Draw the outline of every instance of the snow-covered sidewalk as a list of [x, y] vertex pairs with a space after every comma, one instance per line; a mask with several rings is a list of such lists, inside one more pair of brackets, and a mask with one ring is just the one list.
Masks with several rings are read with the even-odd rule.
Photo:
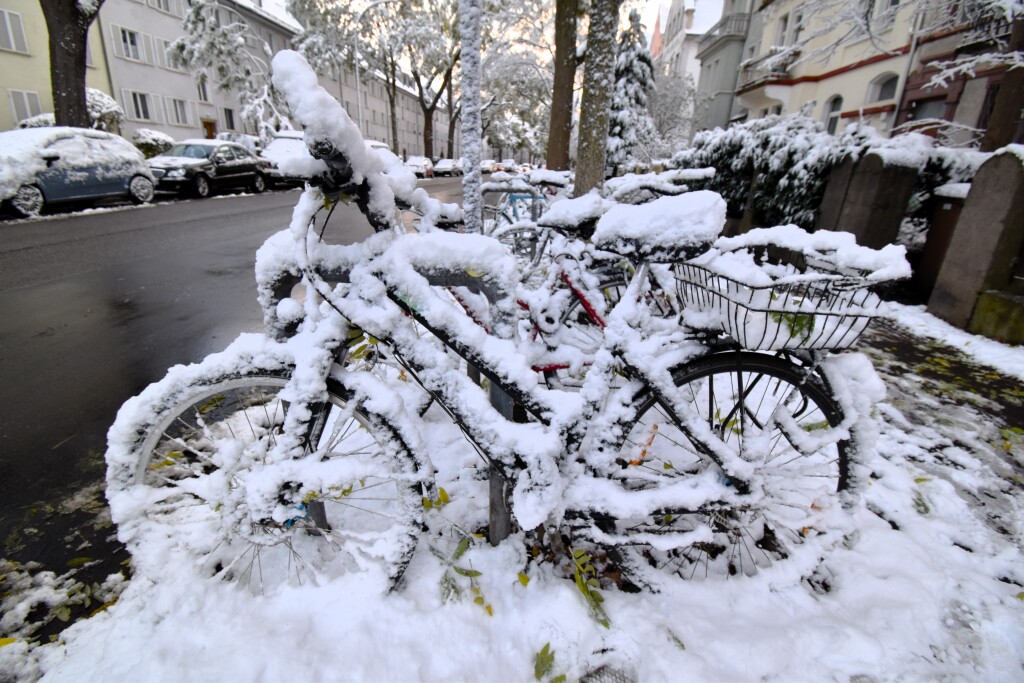
[[[133, 579], [114, 606], [66, 630], [57, 642], [30, 651], [20, 640], [0, 648], [0, 677], [62, 681], [272, 681], [295, 680], [398, 681], [533, 681], [538, 654], [546, 646], [554, 658], [541, 680], [565, 674], [572, 681], [606, 663], [640, 681], [1024, 681], [1024, 563], [1021, 556], [1024, 494], [1024, 351], [953, 331], [919, 309], [896, 306], [893, 315], [904, 324], [877, 325], [861, 343], [888, 384], [889, 396], [878, 408], [879, 439], [875, 451], [861, 457], [868, 483], [849, 517], [844, 541], [820, 562], [784, 561], [755, 577], [716, 582], [680, 582], [658, 595], [603, 591], [610, 629], [594, 621], [574, 584], [554, 576], [549, 564], [530, 563], [520, 535], [493, 549], [480, 541], [456, 563], [481, 573], [473, 580], [452, 571], [449, 560], [459, 542], [435, 519], [398, 591], [384, 595], [375, 577], [355, 574], [319, 587], [297, 587], [258, 599], [221, 582], [198, 583], [170, 574], [157, 584]], [[481, 527], [486, 508], [486, 480], [465, 474], [479, 461], [454, 428], [438, 420], [427, 437], [451, 504], [432, 513], [472, 530]], [[442, 587], [454, 585], [463, 595], [445, 602]], [[947, 339], [968, 354], [966, 358], [932, 339]]]

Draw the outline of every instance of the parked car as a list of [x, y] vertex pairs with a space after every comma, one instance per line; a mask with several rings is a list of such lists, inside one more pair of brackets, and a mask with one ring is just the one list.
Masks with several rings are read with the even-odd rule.
[[481, 160], [481, 173], [493, 173], [496, 169], [496, 164], [495, 160]]
[[519, 164], [517, 169], [519, 173], [530, 173], [534, 169], [532, 165], [528, 163]]
[[460, 164], [451, 159], [440, 159], [434, 166], [434, 176], [459, 176], [463, 174], [463, 170]]
[[124, 197], [138, 204], [149, 202], [154, 195], [154, 179], [141, 153], [129, 142], [120, 136], [96, 130], [67, 127], [40, 127], [0, 132], [0, 203], [22, 217], [38, 216], [46, 206], [68, 202], [93, 201], [103, 198]]
[[261, 192], [266, 188], [270, 162], [255, 155], [241, 145], [216, 140], [192, 139], [179, 142], [166, 151], [149, 159], [148, 162], [158, 183], [157, 190], [193, 195], [202, 198], [209, 196], [214, 189], [233, 188], [248, 188], [257, 193]]
[[415, 174], [418, 178], [432, 178], [434, 175], [434, 166], [429, 158], [421, 156], [411, 156], [406, 159], [406, 164]]
[[221, 132], [216, 135], [217, 140], [232, 142], [239, 144], [255, 154], [260, 155], [262, 147], [259, 136], [234, 132]]
[[267, 143], [260, 156], [270, 164], [266, 174], [266, 180], [271, 187], [282, 186], [301, 186], [312, 176], [318, 163], [308, 151], [302, 131], [283, 130], [274, 134], [273, 139]]
[[516, 173], [518, 164], [512, 159], [505, 159], [500, 162], [501, 170], [511, 173]]

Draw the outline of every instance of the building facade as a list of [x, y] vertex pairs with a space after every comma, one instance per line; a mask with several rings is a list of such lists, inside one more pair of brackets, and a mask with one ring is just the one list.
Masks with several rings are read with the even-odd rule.
[[838, 44], [845, 26], [819, 36], [817, 30], [832, 18], [811, 13], [804, 0], [768, 0], [762, 2], [752, 18], [737, 83], [737, 102], [747, 113], [747, 118], [759, 118], [772, 114], [789, 114], [803, 110], [821, 121], [830, 133], [842, 132], [846, 124], [856, 121], [867, 123], [885, 134], [892, 130], [906, 74], [912, 33], [913, 3], [899, 4], [898, 0], [873, 0], [872, 12], [890, 19], [875, 24], [874, 38]]
[[[206, 74], [189, 72], [175, 67], [167, 57], [168, 46], [183, 34], [182, 22], [188, 7], [187, 0], [105, 0], [90, 33], [90, 65], [86, 83], [113, 96], [126, 112], [121, 134], [130, 140], [139, 129], [157, 130], [175, 139], [214, 137], [221, 133], [257, 134], [251, 123], [242, 120], [242, 105], [236, 93], [219, 91]], [[0, 0], [0, 88], [5, 99], [0, 116], [0, 130], [11, 129], [23, 118], [53, 110], [49, 78], [46, 27], [37, 0]], [[423, 115], [411, 82], [400, 85], [396, 107], [398, 132], [392, 136], [388, 99], [383, 81], [375, 73], [360, 72], [358, 82], [354, 72], [337, 64], [314, 64], [324, 88], [339, 100], [367, 138], [383, 141], [404, 156], [423, 154]], [[243, 37], [248, 50], [262, 59], [262, 42], [273, 53], [290, 46], [300, 27], [285, 11], [284, 0], [221, 0], [217, 18], [221, 25], [242, 22], [250, 28]], [[434, 113], [434, 152], [443, 155], [447, 149], [448, 112], [441, 110]], [[456, 128], [456, 155], [462, 153]]]
[[[19, 121], [40, 114], [54, 111], [50, 84], [49, 39], [45, 20], [38, 0], [0, 0], [0, 131], [16, 127]], [[114, 91], [107, 65], [105, 50], [99, 26], [94, 22], [87, 41], [87, 62], [86, 85], [114, 97]]]
[[700, 63], [700, 73], [697, 85], [698, 115], [697, 130], [729, 127], [731, 122], [742, 119], [745, 114], [735, 101], [735, 93], [740, 64], [744, 58], [744, 47], [750, 25], [753, 0], [725, 0], [721, 19], [705, 33], [698, 42], [696, 58]]

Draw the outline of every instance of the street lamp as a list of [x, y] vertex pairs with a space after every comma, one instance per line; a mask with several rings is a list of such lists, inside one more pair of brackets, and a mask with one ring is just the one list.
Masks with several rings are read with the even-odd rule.
[[357, 14], [355, 21], [355, 29], [353, 35], [353, 50], [355, 57], [355, 70], [357, 105], [357, 112], [358, 126], [361, 132], [364, 132], [362, 109], [361, 84], [359, 66], [359, 51], [358, 47], [359, 39], [359, 30], [363, 17], [367, 11], [371, 10], [377, 6], [396, 1], [397, 0], [375, 0]]

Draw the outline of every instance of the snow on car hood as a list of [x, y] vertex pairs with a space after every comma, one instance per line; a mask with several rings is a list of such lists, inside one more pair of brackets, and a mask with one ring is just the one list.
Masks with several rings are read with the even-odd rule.
[[172, 168], [183, 168], [200, 166], [211, 162], [207, 159], [198, 159], [190, 157], [162, 156], [158, 156], [149, 159], [147, 163], [154, 168], [161, 168], [165, 169]]

